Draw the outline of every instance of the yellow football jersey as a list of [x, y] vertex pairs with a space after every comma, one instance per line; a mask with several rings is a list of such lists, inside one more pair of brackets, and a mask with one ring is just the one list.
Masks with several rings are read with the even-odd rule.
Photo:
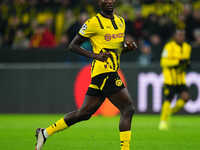
[[113, 19], [107, 18], [98, 13], [97, 15], [87, 20], [83, 25], [79, 32], [80, 35], [89, 38], [91, 42], [93, 48], [93, 52], [97, 54], [101, 53], [102, 52], [110, 52], [111, 56], [111, 57], [107, 59], [107, 62], [102, 62], [97, 60], [93, 60], [92, 64], [91, 75], [93, 77], [100, 74], [110, 72], [115, 72], [119, 69], [120, 63], [120, 57], [122, 50], [122, 43], [124, 42], [125, 30], [125, 22], [123, 18], [116, 15], [115, 14]]
[[187, 43], [185, 42], [181, 45], [178, 44], [174, 41], [169, 41], [164, 47], [161, 58], [161, 65], [163, 72], [164, 79], [164, 83], [170, 85], [177, 85], [186, 84], [185, 77], [186, 72], [179, 67], [174, 68], [174, 66], [178, 66], [180, 60], [190, 60], [191, 50], [191, 46]]

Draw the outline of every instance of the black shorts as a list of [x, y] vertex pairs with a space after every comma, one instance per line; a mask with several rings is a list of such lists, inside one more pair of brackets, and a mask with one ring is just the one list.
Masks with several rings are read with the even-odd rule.
[[90, 85], [89, 84], [88, 90], [86, 94], [92, 96], [107, 97], [119, 91], [125, 87], [117, 72], [111, 72], [109, 73], [104, 73], [96, 76], [92, 78]]
[[184, 84], [180, 85], [170, 85], [164, 84], [163, 91], [164, 100], [165, 99], [170, 100], [171, 101], [177, 93], [178, 97], [180, 94], [180, 93], [185, 92], [183, 91], [189, 92], [189, 91], [188, 87]]

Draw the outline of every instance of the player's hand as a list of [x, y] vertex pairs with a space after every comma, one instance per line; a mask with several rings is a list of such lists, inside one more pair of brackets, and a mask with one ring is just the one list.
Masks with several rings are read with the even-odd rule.
[[107, 59], [112, 55], [110, 53], [106, 52], [105, 53], [101, 52], [102, 53], [96, 54], [95, 55], [94, 59], [104, 62], [108, 60]]
[[131, 50], [129, 51], [137, 49], [138, 47], [136, 43], [137, 42], [131, 41], [126, 41], [124, 42], [124, 46], [127, 50]]
[[179, 61], [179, 65], [181, 70], [184, 71], [185, 71], [189, 70], [191, 66], [190, 65], [190, 61], [186, 59], [183, 59]]

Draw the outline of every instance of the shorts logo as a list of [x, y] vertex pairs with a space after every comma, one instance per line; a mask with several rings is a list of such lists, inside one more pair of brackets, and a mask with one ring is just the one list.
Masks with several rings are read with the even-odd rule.
[[170, 92], [168, 88], [167, 87], [164, 91], [164, 95], [169, 95]]
[[122, 81], [119, 79], [115, 81], [116, 86], [122, 86]]

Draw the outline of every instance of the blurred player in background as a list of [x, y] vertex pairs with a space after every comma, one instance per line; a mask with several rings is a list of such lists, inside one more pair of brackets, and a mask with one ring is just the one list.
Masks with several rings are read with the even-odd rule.
[[[134, 50], [137, 46], [133, 41], [124, 41], [125, 33], [125, 22], [123, 18], [119, 16], [113, 14], [113, 7], [115, 0], [99, 0], [99, 5], [102, 11], [94, 17], [88, 19], [82, 27], [79, 32], [72, 41], [69, 47], [71, 51], [87, 57], [93, 59], [91, 71], [91, 75], [92, 79], [87, 92], [84, 103], [80, 109], [69, 113], [52, 125], [45, 129], [39, 127], [36, 131], [37, 142], [36, 145], [36, 150], [41, 150], [41, 149], [47, 138], [49, 136], [57, 132], [69, 127], [74, 124], [81, 121], [89, 119], [96, 111], [101, 105], [106, 97], [120, 110], [120, 121], [119, 125], [120, 135], [120, 140], [121, 150], [129, 150], [130, 145], [131, 131], [131, 123], [134, 110], [132, 98], [131, 98], [127, 89], [122, 82], [117, 72], [119, 68], [120, 62], [120, 57], [121, 53], [123, 53]], [[81, 49], [81, 44], [89, 38], [93, 47], [93, 52], [88, 51], [82, 48]]]
[[[167, 123], [169, 116], [179, 111], [185, 104], [189, 99], [189, 93], [188, 88], [186, 85], [186, 77], [185, 79], [187, 69], [189, 68], [190, 64], [191, 46], [187, 43], [185, 41], [185, 32], [186, 31], [177, 29], [175, 32], [174, 36], [172, 41], [168, 42], [164, 47], [161, 58], [161, 65], [163, 73], [164, 79], [164, 89], [163, 87], [164, 102], [162, 108], [162, 112], [161, 112], [159, 128], [161, 130], [166, 130], [168, 129], [168, 125]], [[175, 106], [171, 108], [171, 103], [172, 99], [176, 96], [177, 96], [177, 100]]]

